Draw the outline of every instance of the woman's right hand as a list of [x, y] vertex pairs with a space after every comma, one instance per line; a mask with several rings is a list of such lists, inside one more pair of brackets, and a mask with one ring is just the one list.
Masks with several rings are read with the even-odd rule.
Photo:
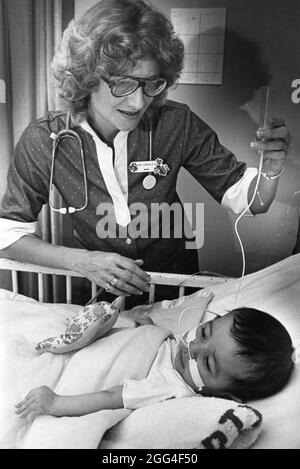
[[[72, 270], [80, 273], [91, 281], [104, 288], [109, 287], [109, 291], [116, 296], [124, 296], [132, 294], [140, 295], [144, 292], [148, 292], [150, 289], [149, 282], [151, 277], [141, 269], [143, 262], [141, 259], [135, 260], [125, 257], [119, 254], [100, 251], [90, 251], [50, 244], [34, 236], [23, 236], [21, 239], [5, 250], [5, 257], [49, 267]], [[110, 285], [114, 278], [116, 282], [114, 286]]]
[[[106, 289], [109, 288], [109, 292], [117, 296], [124, 296], [132, 294], [141, 295], [145, 292], [149, 292], [150, 288], [149, 283], [151, 277], [140, 268], [143, 263], [142, 259], [133, 260], [116, 253], [112, 253], [96, 251], [91, 251], [79, 250], [72, 260], [72, 270], [79, 272], [89, 279], [89, 280]], [[114, 279], [114, 285], [110, 284]]]

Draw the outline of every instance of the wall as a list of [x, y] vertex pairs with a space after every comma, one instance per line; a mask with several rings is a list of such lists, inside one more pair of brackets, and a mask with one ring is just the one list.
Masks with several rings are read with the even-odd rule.
[[[257, 125], [253, 119], [259, 88], [267, 84], [278, 87], [278, 94], [280, 114], [284, 116], [293, 138], [293, 144], [285, 173], [281, 178], [276, 198], [267, 214], [248, 219], [243, 219], [239, 225], [239, 230], [246, 252], [247, 272], [251, 272], [262, 268], [291, 254], [295, 243], [299, 213], [299, 197], [293, 195], [295, 191], [300, 190], [300, 104], [294, 104], [291, 99], [292, 90], [291, 85], [293, 80], [300, 77], [299, 63], [300, 45], [298, 30], [300, 22], [300, 0], [291, 0], [284, 2], [280, 0], [164, 0], [152, 0], [152, 4], [159, 8], [169, 16], [171, 8], [198, 8], [221, 7], [227, 8], [227, 17], [224, 62], [223, 85], [179, 85], [168, 94], [170, 98], [186, 103], [211, 126], [216, 130], [222, 143], [233, 151], [240, 159], [253, 166], [258, 164], [258, 155], [251, 150], [249, 145], [254, 136]], [[179, 177], [178, 189], [184, 202], [205, 202], [205, 216], [204, 225], [205, 233], [204, 246], [199, 250], [200, 270], [210, 270], [229, 275], [240, 275], [242, 266], [240, 248], [234, 230], [235, 216], [218, 205], [195, 181], [190, 175], [183, 171]], [[79, 16], [88, 7], [97, 2], [93, 0], [85, 1], [75, 0], [75, 15]]]

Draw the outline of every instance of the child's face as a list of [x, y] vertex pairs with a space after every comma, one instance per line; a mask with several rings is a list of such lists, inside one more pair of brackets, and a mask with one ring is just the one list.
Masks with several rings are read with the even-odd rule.
[[[224, 316], [202, 324], [198, 327], [196, 335], [196, 340], [190, 344], [190, 351], [192, 358], [196, 358], [198, 370], [207, 391], [213, 395], [225, 393], [231, 383], [232, 376], [242, 378], [245, 371], [242, 360], [237, 354], [239, 347], [231, 335], [230, 331], [233, 321], [233, 313], [229, 313]], [[181, 343], [179, 346], [175, 359], [175, 368], [180, 374], [190, 387], [197, 391], [190, 374], [188, 349]]]

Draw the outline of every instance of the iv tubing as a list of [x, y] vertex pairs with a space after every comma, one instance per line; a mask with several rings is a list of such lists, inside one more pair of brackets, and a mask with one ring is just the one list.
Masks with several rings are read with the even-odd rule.
[[[259, 154], [260, 158], [259, 162], [257, 179], [254, 191], [251, 199], [247, 206], [238, 217], [235, 222], [234, 228], [238, 241], [240, 245], [242, 257], [242, 273], [240, 279], [239, 285], [236, 293], [235, 300], [235, 306], [241, 289], [242, 281], [245, 275], [246, 262], [245, 259], [245, 253], [241, 238], [238, 231], [238, 224], [241, 219], [250, 208], [258, 192], [258, 188], [261, 176], [261, 171], [262, 171], [264, 151], [260, 149]], [[270, 99], [270, 88], [265, 86], [262, 90], [262, 97], [261, 110], [259, 122], [259, 128], [265, 128], [267, 124], [267, 117], [269, 113]]]

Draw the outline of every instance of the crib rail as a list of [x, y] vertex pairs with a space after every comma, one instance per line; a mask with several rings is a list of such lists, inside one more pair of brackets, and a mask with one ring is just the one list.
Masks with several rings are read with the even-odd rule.
[[[72, 301], [72, 277], [84, 277], [80, 273], [73, 271], [51, 268], [9, 259], [0, 259], [0, 270], [6, 270], [11, 272], [12, 290], [15, 293], [19, 293], [18, 272], [29, 272], [37, 274], [38, 294], [38, 300], [41, 302], [45, 301], [43, 275], [53, 275], [65, 278], [66, 297], [66, 301], [69, 305]], [[151, 277], [149, 297], [149, 303], [152, 304], [155, 300], [155, 289], [156, 285], [166, 285], [178, 287], [178, 297], [184, 296], [186, 287], [202, 288], [232, 280], [232, 278], [228, 277], [208, 275], [192, 275], [178, 274], [155, 272], [148, 272]], [[98, 288], [97, 283], [91, 282], [91, 293], [94, 297]]]

